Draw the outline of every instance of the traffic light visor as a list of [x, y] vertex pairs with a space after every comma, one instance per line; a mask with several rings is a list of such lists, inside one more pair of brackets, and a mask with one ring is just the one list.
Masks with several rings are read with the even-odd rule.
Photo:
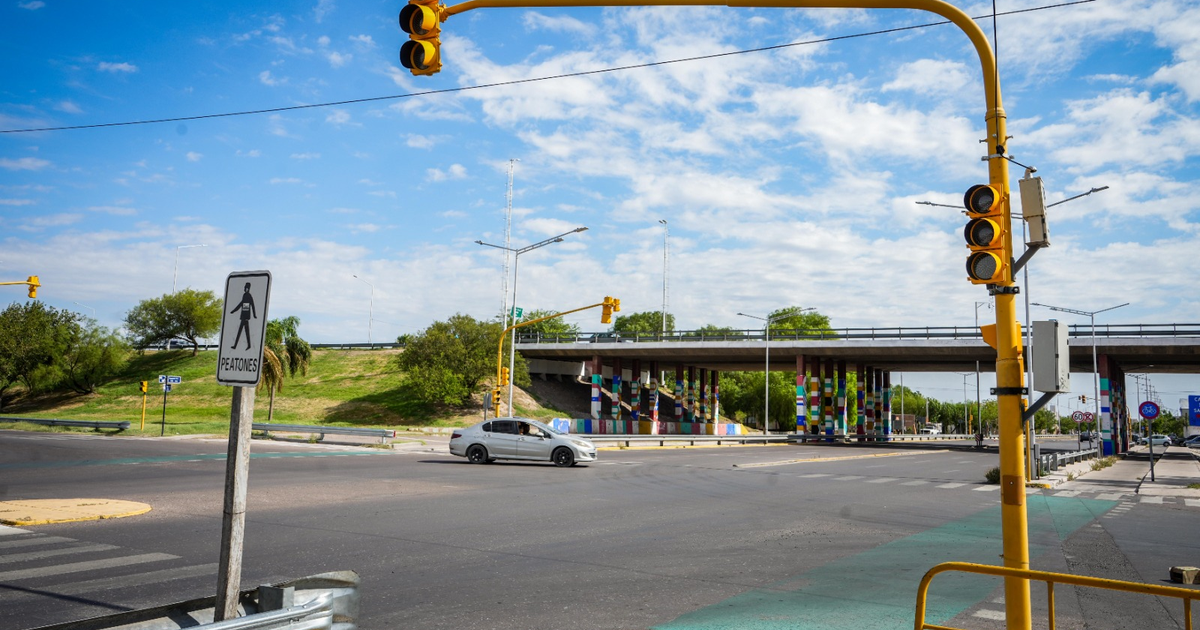
[[974, 252], [967, 260], [967, 273], [971, 280], [978, 281], [995, 282], [1001, 279], [1002, 266], [999, 257], [991, 252]]
[[1000, 196], [996, 190], [988, 185], [977, 185], [971, 187], [966, 193], [964, 197], [964, 204], [969, 215], [975, 216], [986, 215], [999, 210]]
[[437, 29], [438, 25], [438, 18], [435, 12], [427, 6], [418, 4], [408, 4], [399, 12], [399, 25], [404, 32], [417, 36], [426, 35]]
[[1001, 233], [1000, 227], [992, 220], [985, 218], [976, 218], [969, 222], [965, 227], [964, 232], [964, 236], [967, 242], [970, 246], [981, 247], [989, 247], [997, 244]]
[[406, 68], [412, 70], [426, 70], [438, 64], [438, 49], [433, 43], [422, 40], [410, 40], [402, 45], [400, 52], [400, 62]]

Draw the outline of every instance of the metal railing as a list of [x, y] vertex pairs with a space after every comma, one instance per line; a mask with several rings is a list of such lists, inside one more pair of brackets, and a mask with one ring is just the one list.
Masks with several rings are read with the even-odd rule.
[[[981, 331], [976, 327], [947, 326], [943, 327], [887, 327], [820, 329], [771, 330], [770, 336], [773, 341], [891, 340], [920, 339], [982, 340]], [[563, 334], [518, 333], [517, 344], [552, 343], [610, 343], [752, 341], [765, 339], [762, 329], [732, 329], [724, 332], [692, 331], [671, 331], [664, 333], [583, 332]], [[1102, 324], [1095, 327], [1095, 336], [1105, 338], [1188, 337], [1200, 337], [1200, 324]], [[1083, 338], [1092, 336], [1092, 327], [1087, 324], [1068, 325], [1069, 336]]]
[[269, 423], [252, 423], [252, 430], [264, 432], [270, 438], [270, 431], [320, 434], [319, 439], [323, 440], [326, 434], [339, 434], [381, 438], [380, 443], [385, 443], [387, 438], [394, 438], [396, 434], [395, 429], [385, 429], [315, 425], [300, 425]]
[[1065, 453], [1053, 452], [1039, 454], [1039, 460], [1041, 471], [1043, 474], [1058, 470], [1061, 467], [1073, 463], [1099, 457], [1099, 448], [1093, 448], [1091, 449]]
[[744, 435], [691, 435], [677, 434], [657, 435], [589, 434], [584, 437], [599, 446], [607, 446], [613, 444], [626, 447], [643, 446], [664, 446], [683, 445], [694, 446], [702, 444], [720, 445], [725, 444], [749, 444], [756, 443], [760, 444], [773, 443], [783, 444], [787, 442], [788, 435], [780, 434], [772, 434], [764, 435], [760, 433]]
[[1185, 630], [1192, 630], [1191, 602], [1200, 598], [1200, 591], [1176, 587], [1155, 585], [1092, 577], [960, 562], [947, 562], [935, 566], [924, 575], [918, 589], [914, 626], [915, 630], [964, 630], [957, 628], [926, 623], [925, 614], [928, 587], [935, 576], [941, 573], [951, 571], [1017, 578], [1045, 582], [1047, 587], [1049, 630], [1055, 630], [1055, 584], [1063, 584], [1183, 599]]
[[94, 421], [78, 420], [31, 418], [16, 417], [0, 417], [0, 421], [23, 422], [52, 426], [59, 426], [93, 428], [97, 430], [102, 429], [108, 429], [125, 430], [129, 428], [131, 422], [125, 421]]

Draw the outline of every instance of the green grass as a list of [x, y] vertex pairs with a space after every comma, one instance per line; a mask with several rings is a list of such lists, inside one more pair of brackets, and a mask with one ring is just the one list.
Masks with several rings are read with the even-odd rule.
[[[133, 424], [125, 434], [158, 435], [163, 415], [163, 393], [157, 379], [160, 374], [181, 376], [182, 382], [167, 395], [166, 434], [225, 434], [228, 430], [233, 388], [215, 383], [217, 351], [202, 351], [193, 357], [190, 350], [172, 350], [134, 355], [124, 372], [91, 395], [57, 394], [21, 397], [1, 410], [2, 415], [89, 420], [128, 420]], [[464, 426], [463, 418], [477, 415], [477, 410], [436, 407], [418, 402], [410, 395], [393, 363], [397, 350], [358, 351], [315, 350], [307, 375], [287, 379], [282, 392], [276, 392], [272, 422], [372, 427], [415, 427]], [[255, 399], [255, 421], [267, 420], [269, 396], [264, 390]], [[141, 380], [149, 381], [150, 392], [146, 396], [145, 429], [141, 428], [143, 398], [138, 386]]]

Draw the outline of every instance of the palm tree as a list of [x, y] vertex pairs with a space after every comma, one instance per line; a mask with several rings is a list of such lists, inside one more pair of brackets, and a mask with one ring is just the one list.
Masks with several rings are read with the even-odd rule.
[[265, 345], [263, 355], [263, 376], [258, 386], [258, 391], [267, 386], [270, 393], [267, 422], [271, 421], [273, 413], [273, 404], [276, 391], [282, 391], [284, 380], [287, 376], [294, 377], [298, 371], [305, 376], [312, 354], [311, 346], [298, 335], [297, 331], [300, 321], [295, 315], [284, 318], [270, 320], [267, 325]]

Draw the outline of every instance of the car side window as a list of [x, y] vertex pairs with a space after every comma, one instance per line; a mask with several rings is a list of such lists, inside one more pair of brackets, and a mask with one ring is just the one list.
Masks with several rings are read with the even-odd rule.
[[490, 422], [483, 424], [481, 430], [484, 432], [491, 432], [492, 430], [492, 424], [493, 423]]
[[496, 421], [491, 424], [493, 424], [493, 428], [492, 432], [496, 433], [513, 434], [517, 434], [517, 423], [514, 421]]

